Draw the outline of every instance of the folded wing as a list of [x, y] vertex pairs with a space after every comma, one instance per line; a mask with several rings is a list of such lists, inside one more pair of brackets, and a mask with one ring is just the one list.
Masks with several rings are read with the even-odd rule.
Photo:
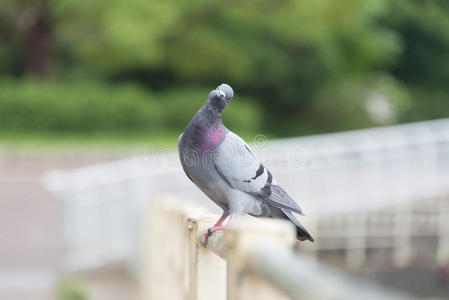
[[302, 214], [302, 210], [294, 200], [279, 186], [269, 170], [262, 165], [253, 153], [248, 145], [239, 137], [233, 133], [229, 132], [220, 146], [218, 147], [214, 157], [214, 164], [217, 171], [226, 182], [233, 188], [250, 194], [262, 201], [273, 206]]

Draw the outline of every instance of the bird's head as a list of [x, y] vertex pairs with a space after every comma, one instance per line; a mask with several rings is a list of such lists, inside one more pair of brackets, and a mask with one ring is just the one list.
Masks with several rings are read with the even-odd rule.
[[208, 97], [208, 102], [215, 108], [220, 112], [223, 110], [232, 99], [234, 95], [233, 89], [229, 85], [224, 83], [224, 84], [219, 85], [216, 89], [211, 91]]

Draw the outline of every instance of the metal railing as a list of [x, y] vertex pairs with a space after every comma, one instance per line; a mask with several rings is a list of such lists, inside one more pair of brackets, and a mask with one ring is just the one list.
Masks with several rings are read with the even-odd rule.
[[402, 268], [413, 264], [419, 254], [418, 252], [420, 240], [432, 241], [435, 245], [435, 249], [427, 249], [426, 254], [431, 265], [436, 266], [446, 266], [449, 261], [449, 216], [449, 197], [438, 199], [430, 199], [423, 201], [408, 202], [376, 210], [366, 210], [331, 216], [323, 216], [316, 218], [311, 218], [314, 222], [308, 225], [316, 239], [316, 243], [301, 243], [301, 250], [314, 255], [327, 251], [338, 251], [345, 255], [345, 266], [349, 269], [356, 271], [365, 268], [368, 260], [368, 254], [371, 250], [380, 251], [388, 249], [390, 253], [393, 266], [397, 268]]
[[201, 207], [196, 207], [179, 199], [165, 197], [153, 202], [148, 209], [145, 237], [147, 244], [142, 254], [144, 263], [142, 278], [143, 299], [148, 300], [164, 299], [171, 300], [201, 300], [212, 299], [217, 300], [280, 299], [414, 299], [367, 282], [331, 268], [294, 251], [295, 238], [294, 229], [290, 223], [279, 220], [262, 220], [254, 218], [241, 218], [233, 221], [224, 232], [216, 232], [209, 240], [207, 248], [203, 247], [201, 242], [205, 232], [219, 216], [207, 216], [207, 211]]

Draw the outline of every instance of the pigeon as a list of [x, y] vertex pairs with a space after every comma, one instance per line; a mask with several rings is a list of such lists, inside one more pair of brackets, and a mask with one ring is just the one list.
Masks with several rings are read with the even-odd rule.
[[292, 213], [304, 214], [298, 205], [278, 184], [271, 172], [259, 161], [250, 147], [244, 140], [224, 126], [221, 116], [222, 112], [231, 101], [234, 95], [233, 89], [227, 84], [222, 84], [209, 93], [207, 101], [194, 116], [178, 139], [178, 149], [182, 168], [189, 179], [205, 194], [223, 210], [223, 214], [213, 227], [209, 228], [204, 237], [203, 243], [205, 247], [208, 239], [214, 232], [223, 229], [223, 223], [229, 216], [229, 220], [245, 214], [258, 217], [279, 218], [289, 220], [296, 225], [296, 231], [297, 239], [301, 241], [308, 240], [313, 242], [313, 238]]

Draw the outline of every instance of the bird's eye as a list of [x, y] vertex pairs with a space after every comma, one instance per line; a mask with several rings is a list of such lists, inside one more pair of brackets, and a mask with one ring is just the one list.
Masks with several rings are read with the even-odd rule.
[[225, 97], [225, 93], [223, 91], [219, 90], [218, 92], [221, 96]]

